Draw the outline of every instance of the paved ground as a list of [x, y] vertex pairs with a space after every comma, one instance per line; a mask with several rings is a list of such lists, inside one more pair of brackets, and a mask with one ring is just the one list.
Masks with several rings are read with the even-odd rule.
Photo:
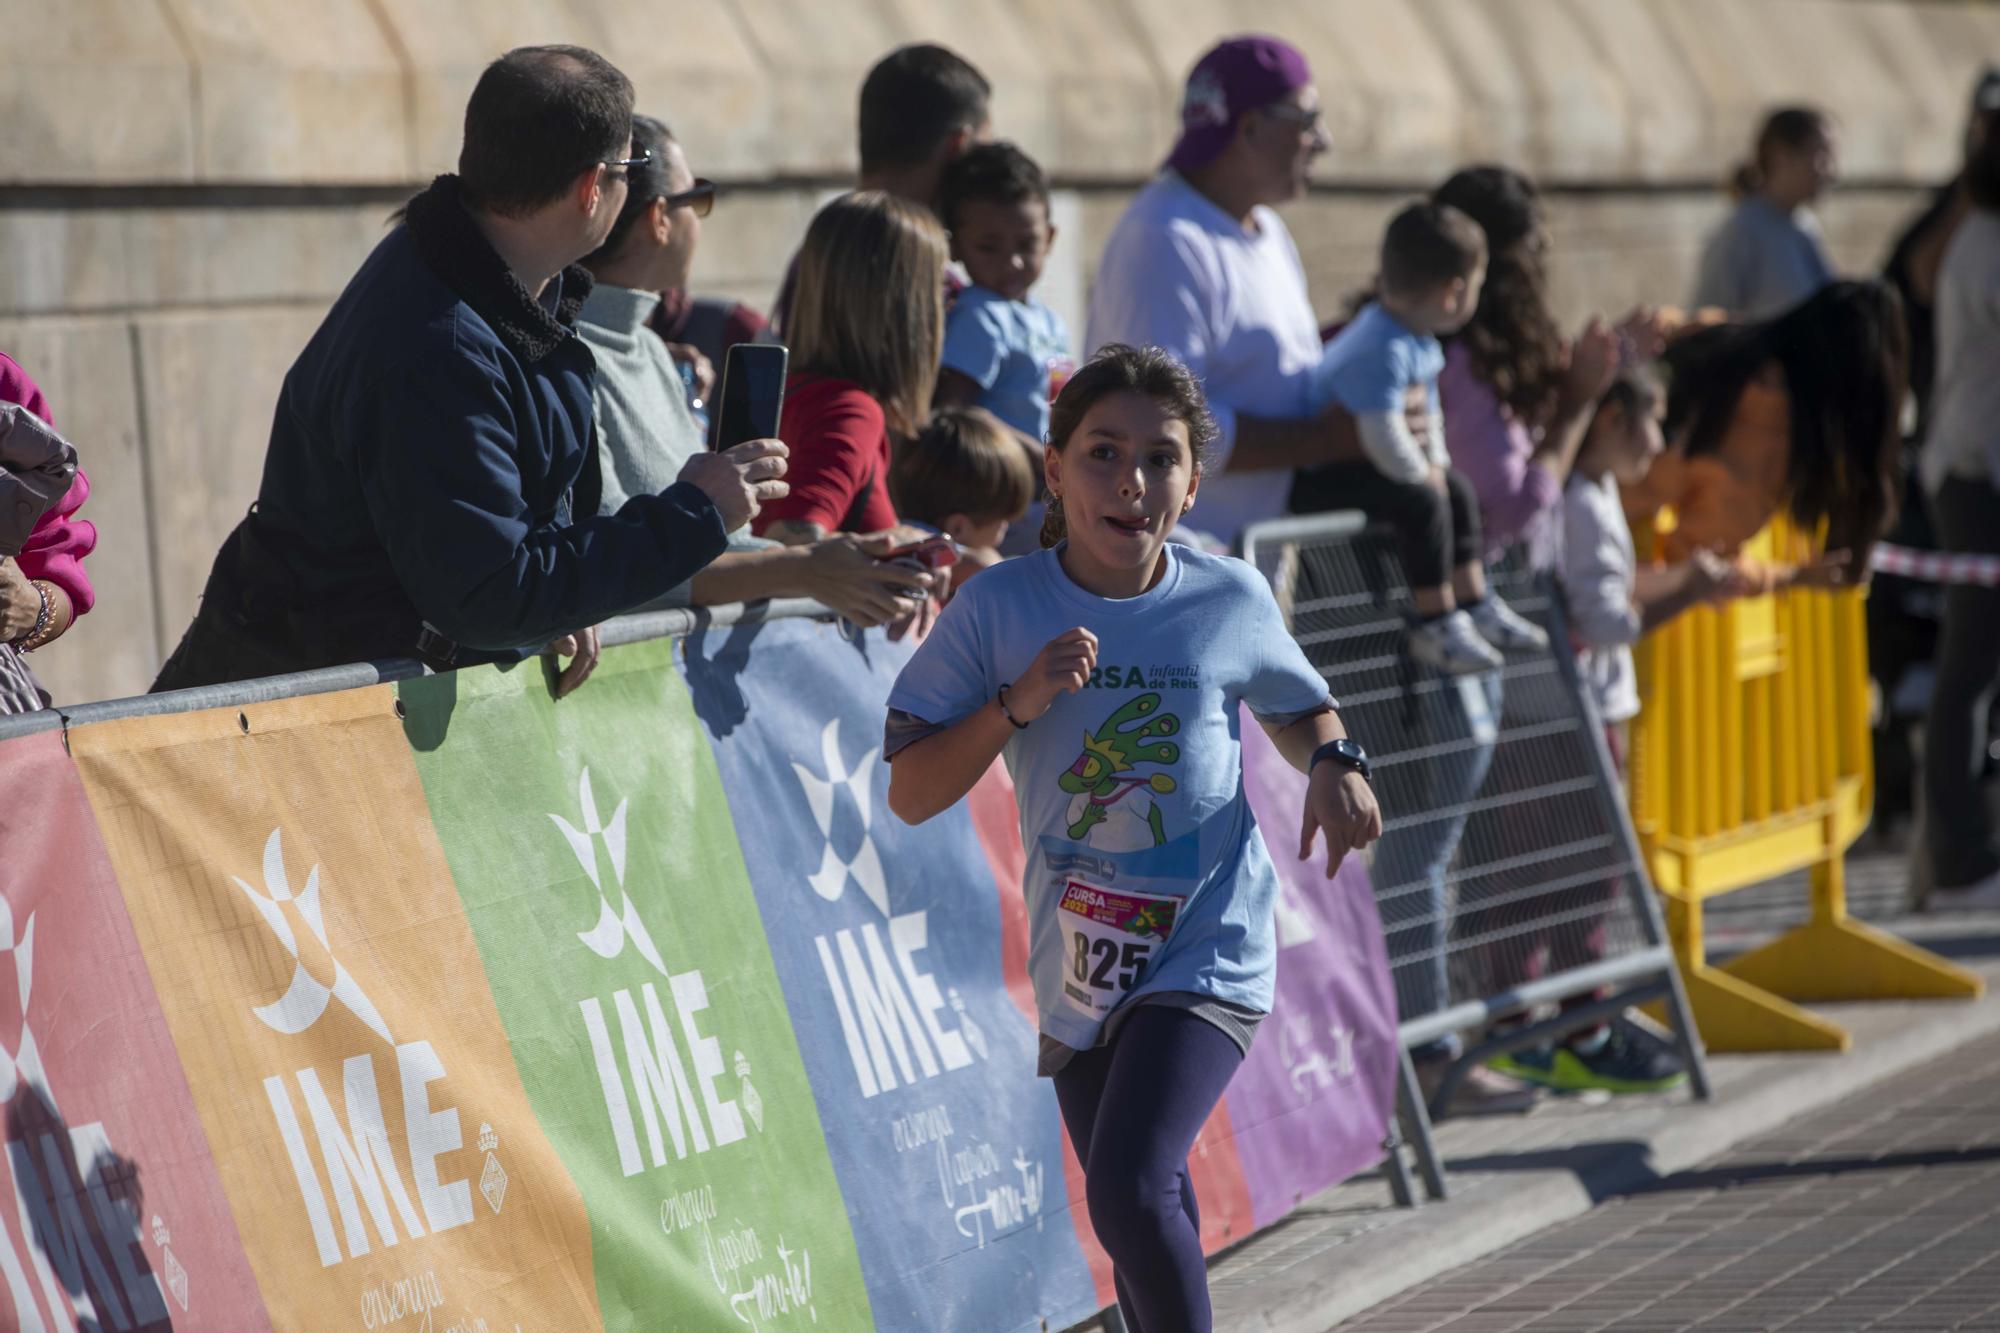
[[1698, 1169], [1674, 1174], [1395, 1298], [1338, 1327], [1345, 1333], [1584, 1333], [1588, 1330], [1822, 1331], [2000, 1329], [2000, 1036], [1978, 1042], [1726, 1153]]
[[[1479, 1300], [1513, 1301], [1530, 1269], [1482, 1268], [1484, 1262], [1555, 1228], [1571, 1229], [1570, 1254], [1587, 1249], [1593, 1226], [1623, 1209], [1685, 1210], [1713, 1184], [1662, 1190], [1659, 1183], [1756, 1151], [1767, 1169], [1803, 1118], [1896, 1097], [1900, 1089], [1960, 1087], [1959, 1072], [1990, 1078], [1935, 1105], [2000, 1105], [2000, 918], [1925, 918], [1906, 915], [1900, 857], [1851, 856], [1847, 884], [1852, 911], [1976, 971], [1987, 981], [1987, 997], [1975, 1002], [1891, 1002], [1823, 1007], [1855, 1037], [1846, 1054], [1713, 1057], [1714, 1101], [1694, 1104], [1685, 1094], [1609, 1099], [1547, 1098], [1526, 1115], [1447, 1120], [1437, 1135], [1451, 1174], [1451, 1199], [1413, 1209], [1394, 1208], [1380, 1175], [1364, 1175], [1307, 1200], [1287, 1218], [1212, 1261], [1215, 1327], [1235, 1333], [1322, 1333], [1348, 1318], [1357, 1331], [1407, 1326], [1363, 1323], [1398, 1310], [1460, 1333], [1516, 1327], [1539, 1311], [1531, 1305], [1464, 1318]], [[1736, 953], [1805, 918], [1804, 884], [1796, 877], [1718, 899], [1710, 914], [1711, 955]], [[1784, 1240], [1778, 1226], [1810, 1222], [1832, 1194], [1798, 1202], [1787, 1195], [1739, 1232], [1726, 1231], [1706, 1249], [1718, 1271], [1729, 1254], [1761, 1242], [1764, 1266], [1789, 1253], [1804, 1261], [1824, 1238], [1809, 1231]], [[1528, 1328], [1661, 1330], [1686, 1326], [1680, 1316], [1624, 1316], [1572, 1301], [1573, 1308]], [[1598, 1262], [1659, 1257], [1702, 1222], [1675, 1216], [1644, 1237], [1630, 1230]], [[1888, 1209], [1913, 1192], [1902, 1170], [1838, 1172], [1840, 1187], [1890, 1191], [1858, 1207]], [[1404, 1304], [1418, 1292], [1472, 1271], [1482, 1271], [1491, 1289], [1445, 1294], [1458, 1308], [1422, 1311]], [[1932, 1255], [1906, 1260], [1892, 1282], [1926, 1273], [1954, 1252], [1941, 1243]], [[1789, 1324], [1796, 1333], [1857, 1327], [1824, 1310]], [[1703, 1269], [1647, 1278], [1648, 1299], [1667, 1297]], [[1978, 1143], [1988, 1158], [2000, 1156], [2000, 1119], [1989, 1119]], [[1768, 1194], [1810, 1179], [1766, 1173], [1753, 1187]], [[1982, 1223], [1987, 1252], [2000, 1252], [2000, 1217]], [[1964, 1193], [2000, 1197], [2000, 1171]], [[1719, 1322], [1695, 1326], [1726, 1330], [1785, 1326], [1781, 1323]], [[1917, 1148], [1886, 1148], [1866, 1154], [1921, 1152], [1936, 1140], [1919, 1136]], [[1812, 1308], [1823, 1291], [1786, 1309], [1788, 1319]], [[1751, 1266], [1716, 1279], [1742, 1282], [1761, 1271]], [[1919, 1329], [1952, 1327], [1945, 1322], [1879, 1325]], [[1886, 1103], [1878, 1120], [1893, 1130], [1897, 1113]], [[1932, 1116], [1926, 1111], [1900, 1113], [1912, 1127]], [[1848, 1263], [1858, 1266], [1873, 1249], [1855, 1248]], [[1891, 1227], [1872, 1243], [1891, 1244], [1899, 1227]], [[1950, 1077], [1920, 1073], [1937, 1061]], [[1740, 1294], [1772, 1285], [1767, 1276]]]

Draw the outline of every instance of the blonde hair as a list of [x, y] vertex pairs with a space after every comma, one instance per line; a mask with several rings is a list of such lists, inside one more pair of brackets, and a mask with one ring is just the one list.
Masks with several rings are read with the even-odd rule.
[[975, 407], [940, 409], [918, 435], [897, 448], [890, 473], [891, 498], [899, 516], [940, 527], [951, 514], [961, 514], [979, 523], [1002, 519], [1015, 523], [1023, 516], [1035, 497], [1036, 474], [1024, 445], [989, 411]]
[[943, 282], [949, 247], [942, 228], [928, 208], [882, 191], [856, 191], [832, 200], [813, 218], [799, 254], [793, 300], [787, 323], [793, 370], [856, 382], [882, 405], [890, 434], [902, 438], [913, 436], [929, 416], [942, 348], [944, 320]]

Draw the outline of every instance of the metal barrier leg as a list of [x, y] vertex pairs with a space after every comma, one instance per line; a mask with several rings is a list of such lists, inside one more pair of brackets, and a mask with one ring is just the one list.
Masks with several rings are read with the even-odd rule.
[[1666, 1021], [1674, 1036], [1677, 1050], [1688, 1073], [1690, 1093], [1697, 1101], [1708, 1101], [1713, 1096], [1706, 1066], [1706, 1054], [1702, 1035], [1696, 1022], [1680, 967], [1667, 971], [1669, 990], [1662, 1003]]
[[1388, 1128], [1383, 1141], [1383, 1170], [1389, 1186], [1392, 1200], [1397, 1207], [1411, 1208], [1417, 1205], [1407, 1164], [1403, 1156], [1403, 1141], [1393, 1120]]
[[1759, 949], [1729, 963], [1724, 970], [1734, 978], [1792, 1000], [1810, 1002], [1948, 998], [1972, 999], [1984, 992], [1980, 977], [1898, 937], [1846, 916], [1843, 860], [1837, 857], [1812, 868], [1812, 920]]
[[1413, 1147], [1424, 1182], [1426, 1195], [1433, 1201], [1444, 1201], [1449, 1195], [1443, 1164], [1432, 1131], [1431, 1121], [1412, 1059], [1406, 1047], [1399, 1050], [1398, 1089], [1398, 1117]]

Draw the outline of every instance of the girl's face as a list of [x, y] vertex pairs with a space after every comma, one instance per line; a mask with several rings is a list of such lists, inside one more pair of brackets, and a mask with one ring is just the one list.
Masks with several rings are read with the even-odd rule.
[[1061, 497], [1068, 539], [1074, 552], [1106, 570], [1151, 570], [1169, 533], [1195, 497], [1201, 475], [1194, 462], [1187, 423], [1144, 394], [1122, 390], [1106, 396], [1089, 409], [1063, 447], [1045, 451], [1045, 476], [1050, 493]]
[[1662, 426], [1665, 410], [1664, 394], [1655, 394], [1649, 402], [1641, 402], [1635, 410], [1620, 413], [1621, 420], [1617, 421], [1609, 467], [1618, 481], [1627, 485], [1635, 485], [1643, 481], [1665, 447]]
[[1823, 197], [1838, 179], [1838, 145], [1832, 130], [1828, 128], [1797, 147], [1779, 146], [1771, 152], [1768, 172], [1770, 193], [1797, 204], [1811, 203]]

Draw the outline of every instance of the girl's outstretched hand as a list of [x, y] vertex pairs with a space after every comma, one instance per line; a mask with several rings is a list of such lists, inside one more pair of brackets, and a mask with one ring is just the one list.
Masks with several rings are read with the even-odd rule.
[[1007, 706], [1018, 722], [1030, 722], [1043, 715], [1059, 695], [1076, 692], [1084, 686], [1096, 664], [1098, 643], [1095, 635], [1086, 628], [1077, 627], [1060, 634], [1048, 642], [1027, 669], [1008, 688]]
[[1347, 852], [1364, 849], [1382, 834], [1381, 814], [1370, 783], [1359, 773], [1331, 762], [1318, 764], [1311, 774], [1305, 803], [1299, 858], [1309, 859], [1317, 831], [1324, 830], [1327, 842], [1327, 878], [1332, 879]]

